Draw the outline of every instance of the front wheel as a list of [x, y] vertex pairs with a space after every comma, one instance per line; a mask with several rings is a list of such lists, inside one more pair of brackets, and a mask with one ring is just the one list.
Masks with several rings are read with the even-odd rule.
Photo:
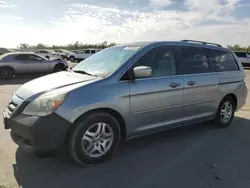
[[64, 71], [66, 69], [64, 65], [62, 64], [56, 64], [53, 69], [53, 72], [57, 72]]
[[116, 119], [107, 113], [103, 112], [104, 113], [98, 113], [92, 114], [85, 118], [81, 122], [76, 123], [75, 128], [71, 132], [69, 136], [69, 152], [75, 161], [82, 165], [87, 166], [102, 162], [113, 156], [117, 149], [119, 145], [121, 137], [120, 129], [119, 124]]
[[234, 117], [235, 112], [236, 108], [236, 103], [234, 99], [230, 96], [226, 96], [221, 102], [218, 108], [215, 120], [214, 121], [215, 125], [218, 127], [222, 128], [226, 127], [230, 125]]

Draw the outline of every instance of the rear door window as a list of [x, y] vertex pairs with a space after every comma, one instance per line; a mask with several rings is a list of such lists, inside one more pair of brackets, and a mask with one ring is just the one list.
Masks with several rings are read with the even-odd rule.
[[95, 54], [97, 52], [95, 50], [91, 50], [91, 54]]
[[192, 47], [181, 46], [180, 48], [180, 52], [181, 58], [179, 59], [178, 66], [178, 70], [179, 74], [193, 74], [206, 73], [210, 72], [208, 60], [207, 55], [204, 48]]
[[231, 71], [235, 71], [239, 70], [238, 64], [237, 63], [232, 53], [218, 50], [210, 50], [210, 54], [211, 66], [212, 71], [221, 72]]

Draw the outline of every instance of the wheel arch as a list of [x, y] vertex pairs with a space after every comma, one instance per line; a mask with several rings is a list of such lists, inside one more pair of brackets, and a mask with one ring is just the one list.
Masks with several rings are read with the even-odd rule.
[[66, 69], [67, 69], [67, 66], [64, 64], [60, 62], [58, 62], [54, 65], [53, 70], [54, 71], [56, 67], [60, 67]]
[[67, 134], [67, 138], [70, 133], [74, 128], [77, 123], [83, 120], [83, 119], [91, 114], [96, 113], [103, 112], [107, 113], [116, 119], [120, 126], [121, 134], [122, 139], [126, 138], [127, 134], [126, 124], [125, 120], [121, 114], [117, 111], [111, 108], [96, 108], [98, 109], [93, 109], [86, 112], [81, 115], [73, 122], [73, 126], [71, 126], [71, 127]]
[[235, 111], [237, 109], [238, 101], [237, 96], [235, 94], [231, 93], [230, 93], [226, 95], [222, 98], [221, 102], [222, 101], [226, 98], [229, 97], [230, 97], [234, 100], [235, 104], [235, 109], [236, 107]]

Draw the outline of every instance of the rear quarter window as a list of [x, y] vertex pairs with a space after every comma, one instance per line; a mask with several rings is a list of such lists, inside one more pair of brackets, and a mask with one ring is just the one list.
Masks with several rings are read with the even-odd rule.
[[216, 50], [210, 50], [210, 54], [211, 66], [212, 71], [221, 72], [231, 71], [235, 71], [239, 70], [239, 66], [238, 66], [237, 62], [232, 53], [224, 51]]

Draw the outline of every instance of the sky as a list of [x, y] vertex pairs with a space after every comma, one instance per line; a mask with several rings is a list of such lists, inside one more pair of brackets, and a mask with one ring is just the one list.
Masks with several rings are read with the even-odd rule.
[[100, 43], [104, 41], [119, 43], [123, 43], [139, 41], [173, 41], [185, 39], [201, 40], [219, 43], [225, 45], [239, 44], [243, 46], [250, 46], [250, 0], [0, 0], [0, 47], [15, 48], [21, 43], [27, 43], [33, 45], [40, 43], [51, 45], [63, 45], [76, 42], [77, 41], [85, 43]]

